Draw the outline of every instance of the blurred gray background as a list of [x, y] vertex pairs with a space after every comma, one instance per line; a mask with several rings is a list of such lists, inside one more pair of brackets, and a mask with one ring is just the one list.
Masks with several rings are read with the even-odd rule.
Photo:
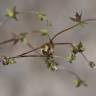
[[[80, 88], [75, 88], [75, 87], [72, 81], [74, 78], [72, 75], [65, 71], [54, 72], [50, 72], [46, 67], [46, 64], [44, 64], [43, 60], [39, 58], [32, 58], [18, 59], [16, 64], [12, 65], [6, 66], [5, 67], [0, 65], [0, 96], [85, 96], [95, 96], [96, 92], [96, 70], [94, 69], [95, 70], [90, 69], [88, 65], [83, 58], [79, 55], [77, 59], [73, 64], [69, 64], [63, 60], [61, 59], [57, 59], [58, 62], [66, 68], [78, 74], [88, 85], [88, 87], [81, 86]], [[50, 35], [52, 36], [56, 33], [73, 24], [69, 19], [70, 16], [73, 16], [76, 11], [81, 12], [81, 10], [83, 14], [83, 18], [95, 18], [96, 16], [96, 0], [0, 0], [0, 19], [1, 21], [5, 20], [4, 16], [7, 8], [11, 8], [16, 5], [18, 11], [40, 10], [44, 11], [52, 22], [53, 24], [52, 28], [50, 28]], [[34, 30], [39, 29], [45, 27], [43, 26], [45, 25], [38, 21], [34, 15], [27, 13], [29, 14], [23, 14], [18, 17], [19, 21], [17, 22], [13, 20], [8, 21], [5, 25], [0, 28], [0, 41], [11, 38], [11, 33], [14, 32], [18, 33], [23, 32], [28, 32], [31, 34], [30, 37], [32, 44], [36, 46], [37, 45], [41, 44], [45, 38], [39, 37], [41, 36], [33, 33], [32, 34], [32, 30]], [[59, 36], [56, 40], [58, 42], [70, 42], [77, 43], [81, 41], [83, 42], [86, 48], [86, 52], [85, 53], [89, 60], [92, 60], [96, 62], [96, 22], [89, 22], [89, 24], [83, 28], [81, 27], [80, 26]], [[13, 56], [29, 50], [28, 46], [18, 44], [17, 45], [13, 47], [9, 45], [5, 45], [1, 47], [0, 51], [0, 55], [8, 55]], [[69, 52], [65, 49], [68, 47], [57, 47], [56, 50], [56, 54], [58, 55], [65, 56]]]

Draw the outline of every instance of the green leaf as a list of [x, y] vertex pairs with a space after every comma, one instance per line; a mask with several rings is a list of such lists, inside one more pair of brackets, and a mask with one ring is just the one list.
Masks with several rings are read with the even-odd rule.
[[78, 51], [79, 52], [84, 52], [84, 48], [82, 42], [81, 42], [77, 45]]
[[93, 68], [96, 66], [96, 64], [92, 61], [90, 61], [89, 64], [90, 67]]
[[71, 54], [67, 57], [67, 61], [70, 63], [72, 63], [76, 58], [76, 54], [72, 53], [69, 53]]
[[78, 43], [80, 44], [74, 45], [74, 46], [72, 50], [73, 53], [76, 54], [79, 52], [84, 52], [85, 48], [83, 46], [82, 42]]
[[81, 87], [79, 86], [84, 85], [86, 88], [88, 86], [84, 81], [79, 78], [78, 78], [72, 82], [74, 83], [74, 84], [76, 88]]
[[13, 9], [7, 9], [6, 17], [7, 15], [7, 17], [11, 17], [12, 19], [19, 20], [17, 18], [17, 14], [20, 13], [16, 11], [16, 6], [14, 6]]
[[45, 13], [41, 11], [37, 11], [36, 13], [37, 17], [40, 21], [45, 21], [47, 23], [47, 27], [51, 27], [52, 26], [52, 22], [50, 21]]
[[73, 81], [75, 86], [76, 87], [80, 87], [82, 84], [83, 83], [82, 80], [78, 79], [77, 79]]
[[72, 63], [76, 58], [76, 54], [80, 52], [84, 52], [84, 48], [82, 42], [81, 42], [78, 44], [73, 46], [72, 49], [72, 50], [67, 59], [68, 62]]
[[72, 50], [72, 52], [74, 55], [78, 53], [78, 49], [77, 46], [74, 46]]
[[55, 61], [52, 57], [48, 57], [48, 59], [47, 57], [45, 61], [47, 64], [48, 69], [50, 69], [52, 71], [57, 71], [58, 69], [58, 63], [56, 62]]
[[48, 20], [48, 19], [45, 13], [41, 11], [37, 11], [39, 12], [36, 12], [36, 14], [39, 20], [43, 21]]
[[20, 33], [19, 35], [19, 39], [22, 43], [26, 44], [27, 42], [27, 33]]
[[74, 17], [70, 17], [70, 20], [74, 21], [72, 22], [76, 22], [80, 23], [81, 21], [82, 13], [80, 14], [77, 12], [76, 12]]
[[79, 21], [80, 22], [81, 21], [82, 13], [80, 15], [77, 11], [75, 15], [75, 16], [78, 22]]
[[77, 45], [79, 50], [81, 47], [82, 49], [83, 45], [82, 42], [81, 42]]
[[42, 36], [47, 36], [48, 34], [48, 29], [41, 29], [40, 31]]

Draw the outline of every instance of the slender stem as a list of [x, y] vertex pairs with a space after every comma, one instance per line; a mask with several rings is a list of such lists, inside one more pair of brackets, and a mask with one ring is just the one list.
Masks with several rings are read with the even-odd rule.
[[20, 55], [22, 56], [18, 56], [10, 57], [11, 58], [19, 58], [30, 57], [47, 57], [43, 55]]
[[58, 58], [66, 61], [67, 62], [69, 62], [65, 59], [67, 58], [61, 57], [63, 56], [53, 55], [54, 58]]
[[13, 57], [14, 58], [18, 58], [23, 56], [27, 54], [37, 50], [41, 48], [42, 48], [42, 46], [46, 45], [44, 44], [40, 46], [31, 50], [18, 55]]
[[83, 21], [76, 24], [72, 26], [61, 31], [54, 35], [51, 40], [53, 40], [58, 36], [65, 32], [70, 30], [78, 26], [82, 23], [85, 23], [89, 21], [96, 21], [96, 19], [85, 19], [87, 20], [83, 20]]
[[86, 82], [83, 80], [82, 79], [79, 75], [72, 71], [67, 69], [64, 67], [60, 67], [59, 70], [63, 70], [67, 72], [73, 76], [78, 80], [80, 80], [83, 85], [86, 86], [87, 86]]
[[35, 14], [39, 11], [35, 11], [31, 10], [29, 11], [20, 11], [17, 13], [22, 14], [27, 14], [25, 13], [29, 14], [27, 13]]
[[[46, 57], [42, 55], [41, 54], [37, 55], [25, 55], [27, 54], [37, 50], [43, 47], [46, 43], [44, 44], [39, 47], [38, 47], [26, 52], [13, 57], [11, 58], [15, 58], [26, 57]], [[74, 47], [72, 43], [52, 43], [55, 45], [62, 45], [67, 44], [72, 46], [73, 47]], [[31, 47], [32, 47], [32, 46], [31, 45]]]
[[63, 30], [54, 35], [51, 40], [53, 40], [58, 36], [65, 32], [78, 26], [80, 23], [74, 25], [73, 26]]
[[4, 26], [2, 25], [5, 25], [10, 19], [11, 18], [6, 18], [5, 20], [0, 22], [0, 28]]
[[1, 45], [9, 43], [14, 42], [15, 39], [13, 38], [11, 39], [0, 42], [0, 46]]
[[27, 45], [29, 48], [34, 49], [34, 47], [29, 43], [27, 43]]
[[88, 64], [90, 62], [86, 56], [81, 52], [80, 53], [87, 62]]
[[[26, 57], [42, 57], [40, 53], [36, 52], [40, 55], [36, 55], [24, 56], [25, 55], [32, 52], [37, 50], [41, 48], [44, 44], [39, 47], [35, 48], [29, 43], [27, 43], [27, 46], [31, 48], [32, 50], [29, 51], [16, 56], [12, 57], [13, 58]], [[11, 39], [0, 42], [0, 46], [1, 45], [9, 43], [14, 42], [15, 39], [13, 38]]]
[[[34, 49], [34, 47], [29, 43], [27, 43], [27, 46], [32, 49]], [[42, 55], [40, 52], [36, 51], [37, 54]]]
[[54, 43], [54, 45], [69, 45], [74, 48], [74, 45], [73, 44], [69, 42], [64, 42], [66, 43]]

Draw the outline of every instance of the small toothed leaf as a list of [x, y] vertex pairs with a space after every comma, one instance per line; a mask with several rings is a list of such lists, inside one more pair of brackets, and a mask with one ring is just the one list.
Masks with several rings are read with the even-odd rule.
[[83, 45], [81, 41], [78, 45], [78, 47], [79, 49], [83, 47]]
[[74, 55], [78, 53], [78, 49], [77, 46], [74, 46], [72, 50], [72, 52]]
[[46, 22], [46, 26], [49, 27], [53, 26], [52, 25], [52, 22], [50, 21], [45, 13], [41, 11], [37, 11], [36, 13], [37, 17], [40, 21], [45, 21]]
[[36, 14], [39, 20], [43, 21], [48, 20], [48, 19], [45, 13], [40, 11], [38, 12], [36, 12]]
[[96, 66], [96, 64], [92, 61], [90, 61], [89, 64], [90, 67], [93, 68]]
[[75, 14], [75, 17], [70, 17], [70, 21], [71, 20], [74, 22], [76, 22], [80, 23], [81, 22], [82, 12], [80, 15], [77, 11]]
[[13, 19], [17, 20], [17, 14], [20, 13], [16, 11], [16, 7], [16, 6], [12, 8], [14, 9], [7, 9], [6, 17], [7, 15], [7, 17], [11, 17]]
[[76, 55], [74, 53], [70, 53], [70, 54], [67, 59], [68, 62], [71, 63], [76, 59]]
[[26, 44], [27, 42], [27, 36], [26, 38], [27, 34], [28, 33], [20, 33], [20, 37], [19, 38], [22, 43]]
[[15, 45], [19, 42], [26, 44], [27, 42], [27, 34], [28, 33], [24, 32], [19, 34], [13, 33], [12, 34], [12, 35], [14, 39], [13, 45]]
[[74, 84], [76, 88], [81, 87], [79, 86], [84, 85], [86, 88], [88, 86], [84, 81], [79, 78], [78, 78], [72, 82], [74, 83]]
[[81, 21], [82, 13], [80, 15], [77, 11], [75, 15], [75, 16], [78, 21]]
[[42, 36], [47, 36], [48, 34], [48, 29], [41, 29], [40, 31]]
[[82, 85], [82, 81], [79, 79], [77, 79], [73, 81], [75, 86], [76, 87], [80, 87]]
[[78, 51], [79, 52], [83, 52], [84, 50], [84, 48], [82, 42], [81, 42], [77, 45]]
[[82, 42], [78, 43], [80, 44], [74, 45], [74, 46], [72, 50], [73, 53], [76, 54], [80, 52], [84, 52], [85, 48], [83, 46]]
[[59, 63], [55, 62], [55, 60], [51, 57], [47, 58], [45, 61], [47, 64], [48, 69], [50, 69], [52, 71], [57, 71], [58, 69], [58, 64]]

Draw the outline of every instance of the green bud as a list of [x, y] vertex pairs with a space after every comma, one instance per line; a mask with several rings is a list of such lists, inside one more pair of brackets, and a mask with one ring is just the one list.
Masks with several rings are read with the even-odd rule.
[[2, 61], [3, 65], [7, 65], [16, 63], [16, 62], [14, 58], [9, 58], [11, 57], [4, 56], [3, 58], [2, 56]]

